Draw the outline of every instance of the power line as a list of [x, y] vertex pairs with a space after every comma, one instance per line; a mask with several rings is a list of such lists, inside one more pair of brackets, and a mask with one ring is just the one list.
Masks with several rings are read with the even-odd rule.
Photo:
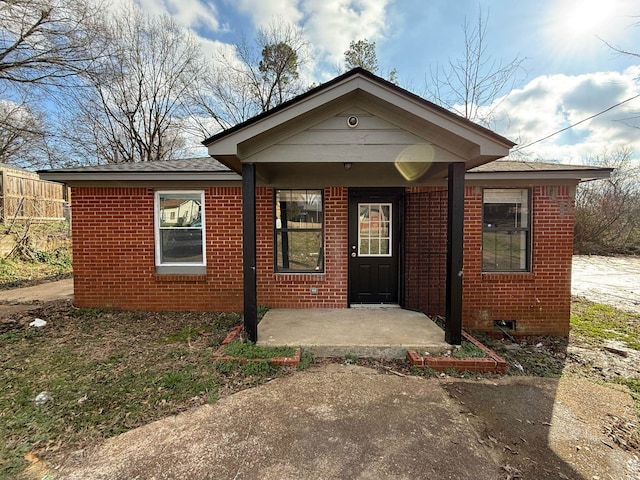
[[605, 113], [626, 103], [640, 97], [640, 94], [634, 96], [624, 100], [599, 112], [581, 120], [564, 128], [554, 132], [544, 137], [525, 145], [518, 148], [511, 152], [514, 153], [520, 151], [533, 145], [541, 142], [547, 139], [563, 132]]

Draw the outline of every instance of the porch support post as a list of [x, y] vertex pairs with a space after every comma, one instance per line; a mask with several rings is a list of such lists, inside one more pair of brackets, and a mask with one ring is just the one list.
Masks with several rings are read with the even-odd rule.
[[242, 212], [243, 256], [243, 283], [244, 305], [244, 329], [250, 341], [254, 343], [257, 341], [257, 295], [256, 254], [256, 171], [255, 164], [242, 164]]
[[462, 284], [464, 220], [464, 191], [465, 163], [461, 162], [448, 164], [448, 197], [447, 220], [446, 303], [445, 340], [451, 345], [460, 345], [462, 338]]

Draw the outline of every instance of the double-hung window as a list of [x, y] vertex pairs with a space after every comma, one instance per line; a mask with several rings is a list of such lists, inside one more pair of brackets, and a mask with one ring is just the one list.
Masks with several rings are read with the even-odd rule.
[[483, 264], [483, 272], [525, 272], [530, 271], [531, 252], [531, 232], [530, 195], [528, 189], [485, 189], [483, 193], [483, 231], [482, 242]]
[[324, 229], [323, 194], [322, 190], [275, 190], [274, 201], [274, 222], [275, 268], [276, 272], [324, 272]]
[[204, 233], [204, 195], [202, 191], [157, 191], [155, 195], [155, 229], [156, 269], [158, 273], [204, 273], [204, 267], [206, 263]]

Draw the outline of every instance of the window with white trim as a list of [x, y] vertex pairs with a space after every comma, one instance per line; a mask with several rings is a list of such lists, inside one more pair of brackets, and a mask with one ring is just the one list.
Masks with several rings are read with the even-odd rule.
[[[188, 267], [203, 267], [206, 263], [205, 255], [204, 214], [204, 191], [157, 191], [155, 195], [155, 228], [156, 266], [160, 268], [167, 267], [166, 272], [172, 272], [189, 273]], [[187, 269], [180, 269], [180, 267], [187, 267]]]
[[485, 189], [483, 193], [483, 225], [482, 248], [483, 259], [482, 270], [486, 272], [530, 272], [531, 246], [531, 236], [530, 195], [528, 189]]

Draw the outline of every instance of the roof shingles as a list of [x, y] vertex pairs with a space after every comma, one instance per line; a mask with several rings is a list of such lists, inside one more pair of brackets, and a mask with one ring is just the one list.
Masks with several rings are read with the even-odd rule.
[[180, 172], [187, 173], [191, 172], [196, 173], [200, 172], [205, 173], [230, 172], [230, 169], [211, 157], [197, 157], [193, 158], [153, 162], [141, 162], [112, 164], [72, 167], [40, 171], [40, 173], [47, 173], [51, 172], [60, 173], [99, 173], [103, 172], [108, 173], [145, 173]]

